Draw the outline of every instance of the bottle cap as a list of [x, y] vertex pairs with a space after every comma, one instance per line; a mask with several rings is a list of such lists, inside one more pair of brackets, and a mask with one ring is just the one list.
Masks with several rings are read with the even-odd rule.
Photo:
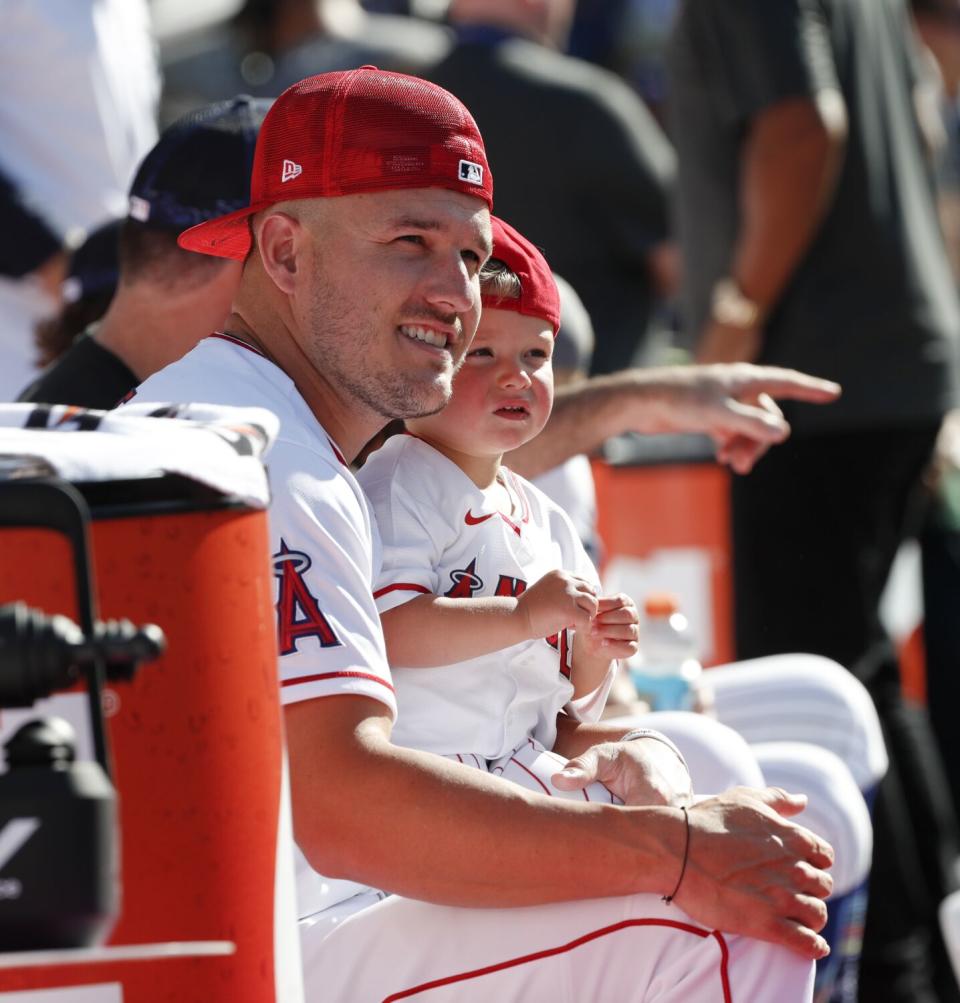
[[675, 594], [667, 592], [656, 592], [646, 595], [644, 602], [644, 611], [647, 616], [654, 617], [669, 617], [679, 611], [679, 601]]

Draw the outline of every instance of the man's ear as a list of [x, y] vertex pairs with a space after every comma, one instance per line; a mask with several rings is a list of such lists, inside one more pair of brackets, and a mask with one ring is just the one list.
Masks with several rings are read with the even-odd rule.
[[302, 224], [292, 216], [282, 211], [276, 211], [266, 215], [257, 229], [256, 242], [264, 270], [282, 292], [292, 293], [298, 280], [301, 263], [300, 258], [304, 235]]

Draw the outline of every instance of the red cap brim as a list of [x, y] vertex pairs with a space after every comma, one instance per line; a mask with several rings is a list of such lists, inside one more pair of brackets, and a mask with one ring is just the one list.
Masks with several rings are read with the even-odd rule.
[[252, 245], [249, 220], [252, 215], [275, 203], [264, 201], [226, 215], [200, 223], [182, 232], [178, 238], [178, 245], [184, 249], [209, 255], [244, 261], [249, 253]]

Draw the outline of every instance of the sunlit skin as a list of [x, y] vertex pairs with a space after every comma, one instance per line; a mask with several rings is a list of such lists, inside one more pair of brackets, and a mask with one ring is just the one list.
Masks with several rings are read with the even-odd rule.
[[544, 320], [508, 310], [484, 308], [476, 335], [454, 380], [452, 398], [441, 413], [407, 422], [407, 428], [453, 461], [482, 489], [495, 485], [503, 454], [535, 437], [547, 422], [553, 402], [553, 376], [551, 360], [554, 343], [553, 329]]
[[351, 456], [389, 420], [434, 412], [450, 397], [453, 376], [470, 343], [479, 316], [479, 270], [491, 251], [489, 211], [481, 200], [448, 189], [426, 188], [283, 203], [264, 213], [255, 223], [258, 253], [246, 267], [265, 271], [264, 281], [249, 283], [258, 296], [239, 297], [227, 329], [255, 343], [293, 378], [301, 394], [346, 455]]

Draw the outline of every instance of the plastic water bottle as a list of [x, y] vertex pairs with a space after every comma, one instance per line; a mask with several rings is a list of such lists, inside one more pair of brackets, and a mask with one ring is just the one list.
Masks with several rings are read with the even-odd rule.
[[627, 664], [630, 677], [640, 698], [647, 701], [653, 710], [691, 710], [694, 703], [694, 689], [702, 672], [702, 667], [695, 654], [695, 648], [686, 617], [679, 610], [677, 598], [668, 592], [648, 595], [644, 603], [644, 622], [641, 627], [640, 650]]

